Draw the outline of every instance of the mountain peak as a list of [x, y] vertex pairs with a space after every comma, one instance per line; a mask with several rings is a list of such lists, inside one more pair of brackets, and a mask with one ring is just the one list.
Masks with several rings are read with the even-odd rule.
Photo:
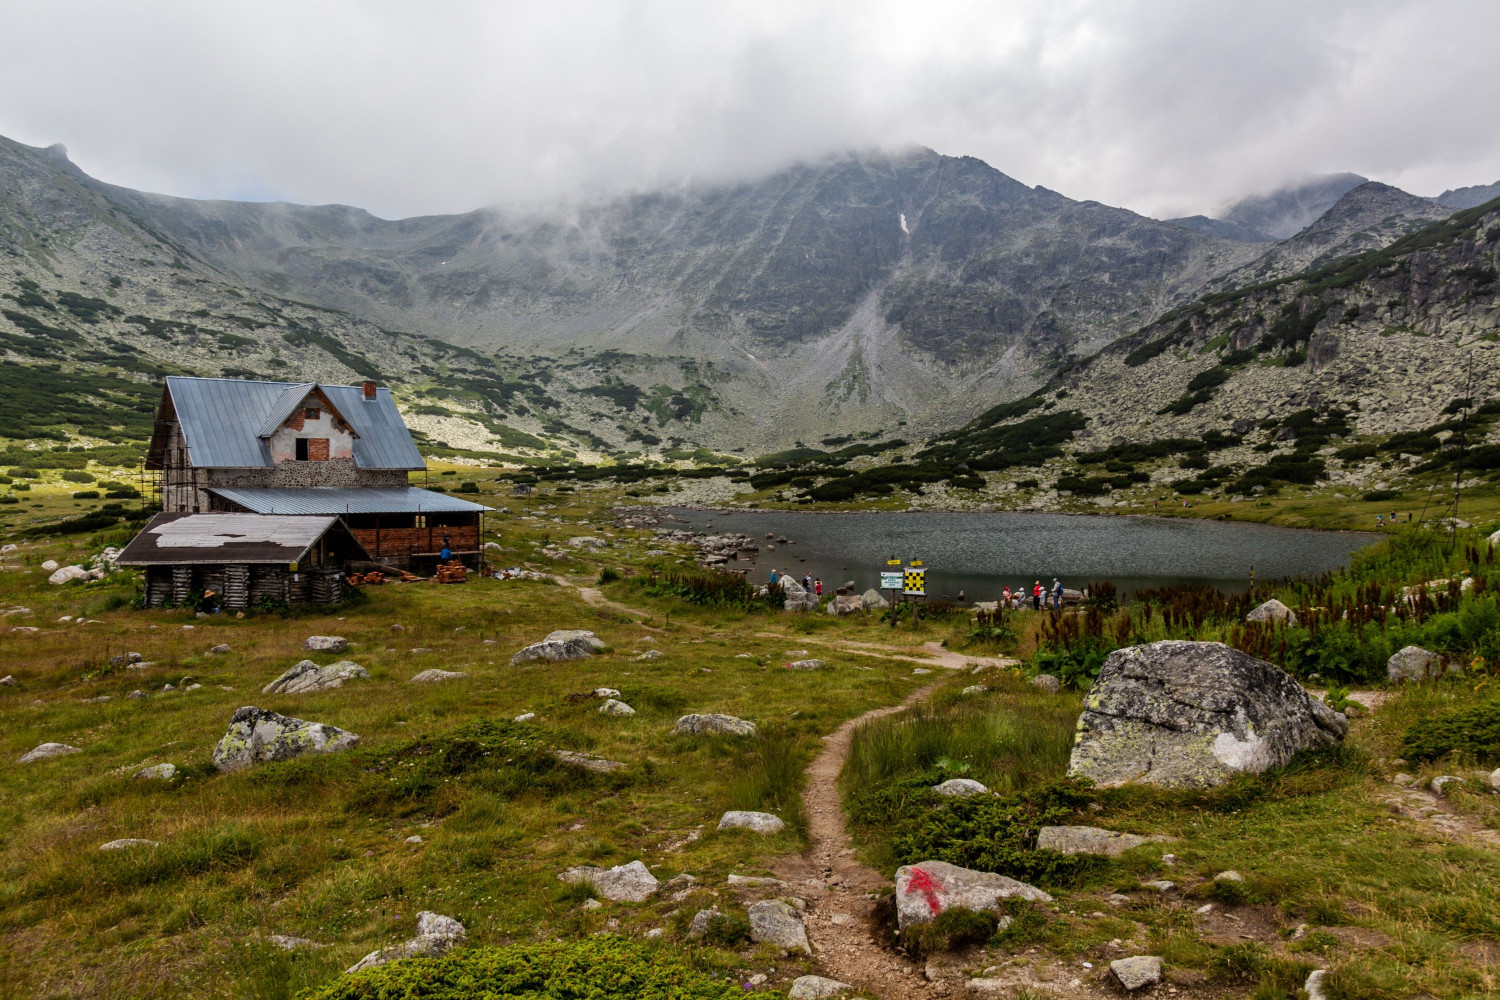
[[1216, 218], [1197, 216], [1167, 221], [1202, 232], [1246, 242], [1272, 242], [1287, 239], [1310, 225], [1350, 191], [1368, 182], [1368, 178], [1352, 173], [1340, 173], [1319, 176], [1266, 193], [1248, 196], [1232, 204]]

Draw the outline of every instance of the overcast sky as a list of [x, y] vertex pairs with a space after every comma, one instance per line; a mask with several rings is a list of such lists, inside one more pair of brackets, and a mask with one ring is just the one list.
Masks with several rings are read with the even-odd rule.
[[1500, 180], [1500, 3], [1495, 0], [1254, 0], [1129, 0], [947, 3], [821, 2], [431, 2], [17, 2], [0, 0], [0, 134], [35, 146], [63, 142], [83, 170], [116, 184], [187, 196], [351, 203], [390, 218], [673, 183], [746, 177], [837, 150], [920, 143], [948, 154], [977, 156], [1021, 181], [1155, 215], [1213, 213], [1232, 198], [1318, 173], [1352, 170], [1421, 194]]

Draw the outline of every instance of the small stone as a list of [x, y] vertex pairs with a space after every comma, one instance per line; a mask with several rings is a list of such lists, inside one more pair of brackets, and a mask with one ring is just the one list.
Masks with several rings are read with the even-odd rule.
[[814, 658], [793, 661], [785, 663], [785, 668], [791, 670], [811, 671], [821, 668], [826, 665], [824, 660]]
[[348, 649], [349, 643], [345, 638], [337, 636], [329, 636], [315, 635], [307, 638], [304, 642], [304, 650], [308, 651], [334, 653], [343, 653]]
[[1055, 694], [1060, 692], [1061, 684], [1058, 678], [1049, 674], [1040, 674], [1030, 680], [1031, 685], [1035, 688], [1044, 692]]
[[918, 667], [912, 671], [912, 675], [927, 675], [933, 673], [930, 669]]
[[1318, 969], [1311, 972], [1305, 982], [1304, 989], [1309, 1000], [1329, 1000], [1324, 988], [1324, 984], [1327, 974], [1326, 970]]
[[410, 679], [408, 683], [433, 683], [462, 678], [467, 675], [463, 672], [434, 669], [424, 670]]
[[1416, 780], [1413, 775], [1402, 772], [1398, 772], [1392, 779], [1393, 784], [1404, 787], [1412, 785]]
[[143, 768], [132, 775], [132, 779], [163, 780], [172, 780], [178, 775], [178, 769], [173, 763], [164, 763]]
[[70, 754], [80, 752], [80, 748], [57, 742], [49, 742], [41, 744], [17, 759], [17, 763], [27, 763]]
[[747, 829], [759, 834], [773, 834], [782, 831], [785, 826], [785, 822], [773, 814], [753, 811], [729, 811], [724, 813], [718, 825], [718, 829]]
[[661, 658], [665, 655], [659, 650], [652, 649], [642, 652], [633, 658], [634, 661], [649, 661]]
[[690, 924], [689, 929], [686, 934], [686, 939], [692, 941], [701, 939], [707, 932], [713, 919], [720, 914], [716, 906], [696, 912]]
[[1143, 888], [1147, 888], [1160, 893], [1164, 894], [1173, 890], [1176, 886], [1174, 882], [1167, 880], [1154, 880], [1142, 883]]
[[954, 797], [964, 797], [972, 795], [989, 793], [988, 787], [974, 779], [964, 778], [956, 778], [946, 780], [937, 785], [931, 786], [933, 791], [940, 795]]
[[1177, 860], [1175, 854], [1167, 853], [1168, 854], [1163, 854], [1161, 858], [1162, 864], [1168, 867], [1175, 867], [1176, 862]]
[[1217, 873], [1214, 877], [1214, 882], [1232, 882], [1243, 883], [1245, 878], [1237, 871], [1232, 869]]
[[411, 957], [439, 957], [466, 940], [466, 931], [463, 925], [454, 918], [427, 911], [418, 914], [416, 936], [402, 944], [378, 950], [367, 955], [346, 972], [353, 973], [368, 968]]
[[837, 980], [814, 975], [800, 976], [793, 981], [787, 995], [792, 1000], [817, 1000], [821, 998], [851, 991], [853, 987]]
[[792, 906], [777, 900], [764, 900], [752, 904], [748, 909], [751, 940], [757, 943], [767, 943], [790, 952], [812, 953], [802, 918]]
[[138, 847], [154, 847], [159, 846], [159, 842], [152, 840], [137, 838], [123, 838], [104, 843], [99, 847], [101, 851], [123, 850]]
[[984, 685], [972, 685], [962, 689], [962, 694], [968, 696], [981, 695], [987, 693], [989, 689]]
[[764, 886], [775, 886], [780, 887], [786, 885], [783, 881], [773, 877], [747, 876], [731, 874], [727, 878], [727, 883], [731, 886], [759, 887]]
[[627, 864], [607, 869], [590, 866], [579, 866], [565, 870], [557, 878], [568, 883], [590, 883], [604, 898], [615, 901], [641, 902], [657, 892], [659, 885], [658, 880], [651, 874], [642, 861], [636, 860]]
[[561, 762], [587, 770], [599, 773], [607, 773], [627, 767], [623, 762], [608, 760], [604, 758], [575, 751], [555, 750], [551, 754]]
[[126, 697], [130, 699], [141, 699], [145, 698], [145, 693], [139, 689], [131, 691]]
[[266, 941], [283, 950], [290, 951], [302, 948], [320, 949], [327, 946], [304, 938], [286, 935], [275, 934], [267, 936]]
[[605, 687], [594, 688], [591, 696], [602, 699], [617, 698], [621, 698], [621, 692], [616, 689]]
[[227, 644], [219, 644], [209, 648], [208, 652], [211, 654], [220, 655], [230, 653], [230, 646]]
[[530, 721], [536, 717], [534, 712], [527, 712], [515, 717], [513, 721], [518, 723], [522, 723]]
[[603, 908], [603, 904], [598, 900], [590, 897], [581, 904], [580, 909], [587, 910], [595, 910]]
[[610, 698], [601, 705], [598, 710], [601, 714], [605, 714], [617, 716], [632, 716], [637, 713], [632, 707], [622, 701], [612, 698]]
[[1129, 992], [1161, 982], [1161, 958], [1154, 956], [1135, 956], [1128, 958], [1112, 961], [1109, 967], [1111, 972], [1122, 987]]
[[0, 685], [13, 686], [17, 684], [17, 682], [13, 675], [7, 675], [0, 679]]
[[1464, 779], [1456, 776], [1448, 775], [1444, 775], [1433, 778], [1429, 785], [1430, 790], [1435, 794], [1442, 795], [1447, 795], [1446, 788], [1451, 785], [1460, 785], [1464, 783]]
[[664, 930], [661, 928], [652, 928], [647, 930], [644, 936], [646, 940], [655, 940], [661, 938], [664, 934]]
[[1105, 899], [1109, 904], [1117, 907], [1126, 905], [1131, 902], [1130, 897], [1120, 893], [1112, 893]]
[[1214, 903], [1208, 903], [1196, 909], [1195, 912], [1201, 915], [1206, 915], [1212, 912], [1214, 908]]
[[404, 843], [414, 845], [419, 845], [424, 843], [423, 838], [419, 835], [412, 835], [405, 838]]
[[1246, 622], [1273, 622], [1295, 626], [1298, 622], [1297, 616], [1291, 609], [1277, 599], [1271, 598], [1246, 614], [1245, 618]]

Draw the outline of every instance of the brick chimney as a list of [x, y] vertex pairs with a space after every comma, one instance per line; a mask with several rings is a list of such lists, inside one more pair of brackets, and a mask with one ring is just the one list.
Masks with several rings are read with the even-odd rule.
[[377, 383], [373, 380], [365, 380], [362, 387], [363, 391], [363, 399], [368, 402], [373, 401], [377, 398]]

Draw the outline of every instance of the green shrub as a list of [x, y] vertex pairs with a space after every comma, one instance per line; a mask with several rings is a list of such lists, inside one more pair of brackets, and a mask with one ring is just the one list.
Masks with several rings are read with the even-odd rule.
[[998, 926], [998, 916], [986, 911], [977, 911], [961, 907], [950, 907], [931, 921], [910, 926], [903, 935], [902, 942], [905, 949], [915, 957], [958, 950], [967, 946], [987, 942], [993, 937]]
[[96, 490], [87, 490], [72, 493], [72, 498], [80, 500], [87, 499], [96, 499], [100, 498], [100, 493]]
[[604, 567], [601, 571], [597, 581], [598, 585], [602, 585], [617, 581], [621, 578], [620, 572], [610, 567]]
[[1362, 495], [1361, 500], [1369, 502], [1380, 502], [1398, 500], [1401, 496], [1401, 491], [1390, 489], [1380, 489], [1366, 492]]
[[709, 919], [703, 938], [704, 942], [726, 948], [735, 948], [748, 940], [750, 935], [750, 925], [747, 918], [735, 913], [719, 913]]
[[301, 1000], [470, 1000], [477, 997], [501, 997], [528, 1000], [724, 1000], [744, 994], [738, 983], [715, 978], [687, 965], [670, 952], [614, 938], [591, 938], [580, 941], [462, 949], [437, 959], [410, 959], [363, 971], [302, 994]]
[[61, 474], [61, 478], [65, 481], [74, 483], [85, 484], [94, 482], [96, 477], [86, 472], [78, 470], [66, 470]]
[[1482, 763], [1500, 761], [1500, 699], [1493, 699], [1480, 704], [1446, 711], [1416, 722], [1409, 726], [1402, 740], [1402, 756], [1411, 761], [1437, 760], [1451, 753], [1471, 754]]

